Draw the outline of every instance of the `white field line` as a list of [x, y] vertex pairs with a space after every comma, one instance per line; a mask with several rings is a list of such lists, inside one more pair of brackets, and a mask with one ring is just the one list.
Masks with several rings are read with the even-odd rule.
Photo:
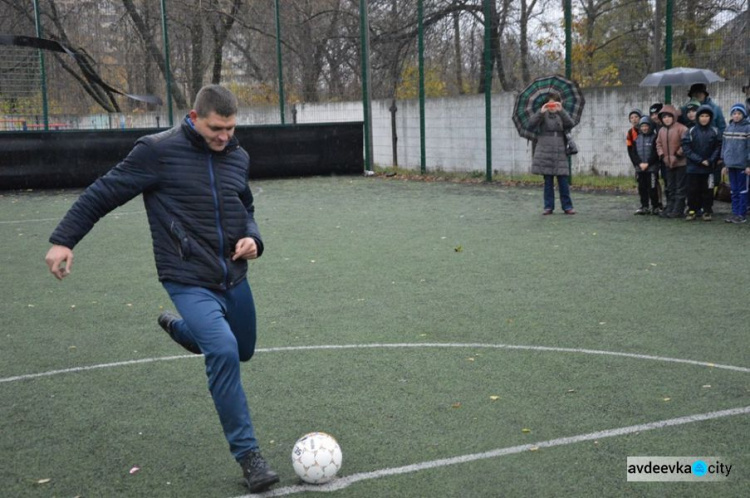
[[382, 469], [370, 472], [359, 473], [339, 478], [324, 485], [302, 485], [290, 486], [273, 490], [258, 494], [244, 495], [238, 498], [284, 496], [304, 492], [331, 492], [346, 488], [358, 482], [432, 469], [515, 454], [537, 449], [568, 445], [586, 441], [615, 437], [669, 427], [733, 416], [750, 414], [750, 406], [687, 416], [636, 425], [549, 440], [530, 444], [501, 448], [481, 453], [469, 454], [450, 458], [428, 461], [400, 467]]
[[[432, 348], [453, 348], [500, 349], [534, 351], [612, 356], [654, 361], [667, 362], [721, 369], [746, 373], [750, 373], [750, 368], [708, 362], [642, 354], [573, 348], [520, 345], [471, 343], [388, 343], [382, 344], [319, 345], [263, 348], [256, 349], [257, 353], [289, 352], [304, 351], [327, 350], [372, 349]], [[156, 362], [199, 357], [198, 355], [180, 355], [174, 356], [142, 359], [94, 365], [0, 378], [0, 383], [5, 383], [77, 372]]]

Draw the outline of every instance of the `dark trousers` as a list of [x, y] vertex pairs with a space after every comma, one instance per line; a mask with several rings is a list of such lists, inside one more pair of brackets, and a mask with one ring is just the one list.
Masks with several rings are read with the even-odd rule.
[[660, 161], [659, 165], [659, 172], [661, 177], [664, 184], [663, 191], [664, 195], [662, 197], [662, 193], [661, 184], [658, 185], [658, 189], [659, 199], [661, 204], [660, 207], [662, 207], [669, 204], [669, 196], [670, 194], [668, 180], [667, 167], [664, 163]]
[[711, 172], [710, 174], [689, 174], [687, 184], [687, 197], [689, 210], [697, 213], [701, 210], [706, 213], [712, 213], [714, 192], [714, 176]]
[[[561, 206], [563, 210], [568, 210], [573, 209], [572, 200], [570, 196], [569, 181], [568, 176], [561, 176], [556, 176], [559, 190], [560, 200]], [[544, 175], [544, 208], [550, 210], [554, 210], [555, 195], [554, 192], [554, 180], [555, 176], [551, 175]]]
[[666, 168], [667, 177], [665, 181], [668, 189], [667, 198], [667, 205], [664, 211], [668, 214], [674, 214], [680, 216], [684, 214], [686, 191], [686, 182], [687, 178], [686, 171], [686, 167], [679, 167], [677, 168]]
[[748, 195], [750, 179], [743, 169], [729, 168], [728, 173], [730, 181], [731, 191], [731, 197], [732, 213], [738, 216], [745, 217], [748, 209]]
[[638, 190], [640, 197], [641, 207], [645, 208], [649, 208], [649, 201], [651, 204], [651, 208], [655, 208], [660, 207], [658, 184], [658, 176], [657, 172], [641, 171], [637, 171]]
[[240, 362], [248, 361], [253, 355], [256, 342], [256, 317], [254, 301], [248, 282], [244, 281], [228, 291], [218, 291], [170, 282], [162, 282], [183, 319], [175, 324], [175, 338], [179, 342], [197, 344], [204, 355], [206, 372], [210, 392], [232, 454], [239, 461], [249, 452], [258, 448], [258, 442], [256, 438], [246, 397], [240, 378]]

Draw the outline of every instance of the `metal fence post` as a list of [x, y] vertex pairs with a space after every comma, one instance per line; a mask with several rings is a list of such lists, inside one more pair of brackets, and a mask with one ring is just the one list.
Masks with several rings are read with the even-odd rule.
[[283, 71], [281, 45], [281, 28], [280, 21], [279, 0], [275, 0], [275, 15], [276, 37], [277, 66], [278, 72], [279, 98], [281, 125], [285, 124], [285, 97], [284, 88]]
[[425, 116], [425, 97], [424, 64], [424, 43], [423, 20], [424, 15], [423, 0], [418, 0], [418, 59], [419, 81], [419, 101], [420, 123], [420, 170], [423, 175], [426, 173], [426, 157]]
[[492, 77], [491, 56], [490, 52], [491, 48], [491, 30], [492, 24], [490, 10], [490, 2], [495, 0], [483, 0], [484, 14], [484, 54], [485, 72], [484, 76], [485, 82], [485, 132], [486, 154], [486, 173], [485, 178], [488, 183], [492, 180], [492, 154], [491, 139], [492, 135], [491, 118], [491, 89]]
[[[665, 45], [665, 69], [672, 69], [673, 32], [673, 0], [666, 0]], [[664, 100], [665, 104], [671, 104], [672, 90], [672, 86], [665, 86], [665, 95]]]
[[360, 0], [359, 4], [360, 12], [361, 55], [362, 91], [364, 122], [365, 164], [366, 171], [372, 171], [372, 165], [373, 161], [372, 154], [372, 129], [371, 106], [371, 98], [369, 81], [370, 77], [369, 70], [369, 26], [367, 4], [367, 0]]
[[171, 87], [171, 75], [170, 58], [169, 41], [167, 25], [167, 19], [166, 0], [161, 0], [162, 29], [165, 61], [165, 74], [167, 97], [167, 108], [169, 125], [170, 127], [174, 126], [173, 105]]
[[[42, 103], [44, 130], [49, 131], [49, 114], [47, 89], [46, 72], [44, 52], [42, 49], [38, 49], [41, 77]], [[38, 38], [42, 38], [42, 32], [41, 19], [39, 5], [39, 0], [33, 0], [34, 7], [35, 21], [36, 35]]]

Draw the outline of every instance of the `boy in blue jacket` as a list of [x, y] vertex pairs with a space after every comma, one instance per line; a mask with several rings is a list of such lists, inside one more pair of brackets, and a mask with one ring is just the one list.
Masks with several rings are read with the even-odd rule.
[[750, 176], [750, 122], [745, 104], [737, 103], [730, 109], [730, 122], [724, 133], [722, 141], [722, 158], [725, 165], [723, 173], [728, 175], [730, 179], [732, 215], [724, 220], [729, 223], [745, 223], [748, 204], [748, 187]]
[[713, 194], [715, 183], [713, 173], [721, 151], [721, 136], [719, 130], [711, 125], [713, 117], [713, 108], [703, 104], [696, 113], [697, 124], [688, 130], [682, 139], [682, 147], [687, 159], [687, 187], [688, 213], [686, 217], [687, 221], [695, 220], [698, 213], [702, 211], [702, 220], [711, 222], [713, 211]]

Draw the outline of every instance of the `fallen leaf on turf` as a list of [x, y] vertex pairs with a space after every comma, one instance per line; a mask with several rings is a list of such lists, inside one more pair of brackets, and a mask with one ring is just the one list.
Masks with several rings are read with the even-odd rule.
[[650, 263], [651, 266], [655, 267], [658, 265], [655, 263]]
[[475, 358], [471, 357], [467, 358], [467, 361], [471, 361], [471, 362], [475, 361]]
[[662, 399], [664, 400], [663, 401], [667, 402], [671, 400], [671, 398], [670, 397], [666, 397]]
[[451, 409], [452, 408], [456, 409], [461, 407], [461, 403], [460, 402], [456, 402], [451, 405]]
[[462, 246], [460, 245], [459, 245], [454, 248], [455, 253], [456, 252], [462, 252], [463, 250]]
[[569, 393], [574, 393], [577, 391], [574, 389], [570, 389], [566, 392]]
[[134, 466], [130, 469], [129, 473], [132, 475], [140, 471], [140, 467], [136, 466]]
[[490, 398], [492, 401], [496, 401], [500, 399], [500, 396], [495, 395], [491, 395], [493, 396], [490, 396]]
[[43, 478], [45, 479], [41, 479], [36, 482], [38, 484], [46, 484], [50, 482], [51, 482], [52, 479], [50, 478]]
[[529, 447], [529, 451], [538, 451], [540, 447], [534, 446], [530, 448]]
[[711, 388], [712, 386], [708, 384], [701, 386], [704, 388]]
[[525, 428], [523, 428], [522, 431], [522, 433], [531, 433], [531, 429]]

